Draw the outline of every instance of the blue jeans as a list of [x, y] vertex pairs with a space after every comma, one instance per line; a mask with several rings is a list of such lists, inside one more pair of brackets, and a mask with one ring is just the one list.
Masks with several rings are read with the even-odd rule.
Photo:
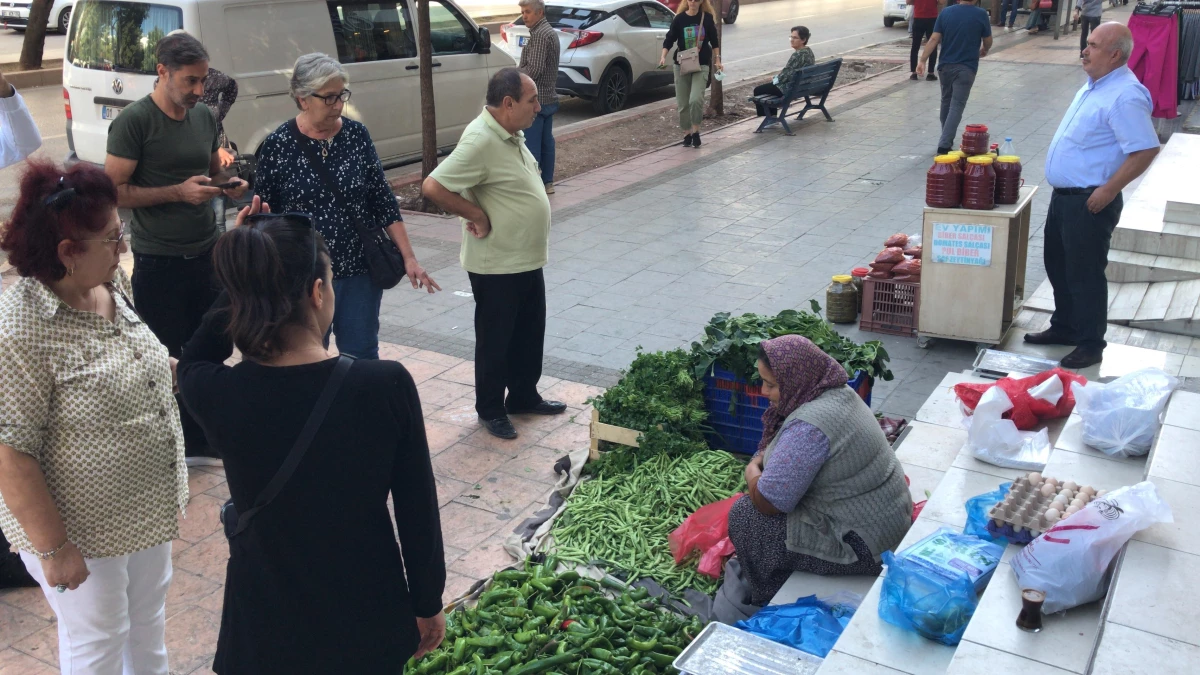
[[[1022, 0], [1002, 0], [999, 22], [1000, 25], [1005, 25], [1011, 29], [1014, 25], [1017, 15], [1017, 11], [1021, 6]], [[1008, 20], [1006, 24], [1006, 16]], [[1009, 16], [1010, 11], [1011, 15]]]
[[335, 308], [331, 331], [336, 337], [339, 352], [361, 359], [378, 359], [378, 336], [380, 324], [379, 319], [383, 290], [373, 285], [368, 275], [358, 275], [334, 280]]
[[555, 159], [555, 141], [552, 133], [553, 121], [553, 116], [560, 106], [556, 103], [548, 105], [543, 105], [530, 128], [525, 131], [525, 139], [527, 147], [539, 165], [543, 183], [549, 184], [553, 182]]

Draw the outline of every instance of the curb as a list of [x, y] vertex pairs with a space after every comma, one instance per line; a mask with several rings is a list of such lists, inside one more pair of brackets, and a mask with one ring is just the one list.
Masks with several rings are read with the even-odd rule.
[[63, 78], [63, 70], [61, 66], [57, 68], [9, 72], [4, 74], [5, 79], [17, 89], [54, 85], [61, 85]]

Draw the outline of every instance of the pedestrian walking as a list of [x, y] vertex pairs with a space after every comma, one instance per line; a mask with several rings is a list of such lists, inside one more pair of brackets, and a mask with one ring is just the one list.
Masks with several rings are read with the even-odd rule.
[[[790, 45], [793, 50], [785, 67], [769, 83], [757, 86], [753, 92], [754, 97], [765, 95], [781, 97], [785, 95], [783, 88], [788, 85], [800, 70], [815, 64], [815, 57], [812, 49], [806, 46], [812, 34], [806, 26], [794, 26], [790, 32]], [[776, 115], [776, 107], [767, 107], [753, 98], [759, 116]]]
[[523, 20], [529, 31], [529, 38], [521, 54], [520, 70], [532, 79], [537, 87], [540, 109], [532, 125], [525, 133], [525, 142], [540, 168], [541, 177], [547, 194], [555, 194], [553, 183], [555, 159], [555, 142], [553, 134], [553, 117], [559, 106], [556, 88], [560, 53], [558, 34], [545, 17], [544, 0], [521, 0], [519, 4]]
[[422, 183], [423, 194], [444, 210], [461, 217], [463, 226], [460, 260], [470, 279], [475, 304], [475, 375], [477, 415], [491, 435], [510, 440], [518, 435], [508, 416], [525, 414], [556, 415], [567, 410], [562, 402], [543, 400], [536, 388], [541, 376], [546, 318], [546, 296], [543, 270], [549, 254], [550, 205], [531, 154], [524, 144], [522, 130], [530, 126], [540, 107], [534, 80], [511, 67], [498, 70], [489, 81], [484, 111], [467, 126], [454, 151]]
[[[217, 69], [209, 67], [201, 100], [216, 116], [218, 139], [218, 152], [221, 170], [229, 170], [236, 160], [236, 153], [223, 128], [223, 121], [236, 100], [238, 93], [237, 81]], [[217, 227], [223, 232], [225, 228], [226, 201], [223, 195], [219, 195], [212, 201]]]
[[81, 162], [66, 170], [35, 160], [22, 177], [17, 202], [0, 244], [22, 277], [0, 298], [0, 446], [0, 522], [57, 618], [59, 669], [75, 675], [168, 675], [165, 639], [165, 600], [172, 573], [171, 546], [178, 534], [178, 513], [188, 502], [188, 477], [184, 459], [184, 441], [173, 391], [172, 363], [167, 351], [133, 307], [133, 287], [118, 261], [126, 249], [124, 227], [117, 213], [118, 191], [103, 171]]
[[[119, 206], [134, 210], [130, 226], [134, 258], [133, 299], [143, 320], [176, 359], [217, 295], [209, 253], [220, 233], [215, 222], [211, 200], [223, 194], [235, 199], [243, 195], [247, 184], [239, 178], [228, 178], [222, 171], [216, 117], [200, 100], [208, 72], [208, 55], [203, 45], [188, 33], [178, 32], [158, 40], [156, 51], [158, 79], [152, 93], [126, 107], [109, 128], [105, 171], [117, 187]], [[219, 464], [219, 459], [209, 448], [201, 430], [184, 410], [182, 423], [189, 465]], [[230, 185], [229, 190], [213, 187], [220, 184]]]
[[673, 56], [676, 99], [680, 128], [686, 132], [683, 143], [684, 147], [701, 147], [700, 128], [703, 117], [703, 104], [704, 92], [713, 70], [722, 70], [719, 39], [716, 24], [716, 14], [710, 0], [686, 0], [685, 10], [676, 15], [664, 39], [658, 68], [665, 67], [668, 52], [673, 45], [676, 51]]
[[1081, 61], [1088, 80], [1077, 93], [1053, 137], [1047, 153], [1044, 176], [1053, 189], [1045, 226], [1044, 263], [1053, 290], [1055, 306], [1047, 331], [1025, 335], [1025, 341], [1034, 344], [1076, 345], [1076, 349], [1061, 359], [1062, 367], [1078, 369], [1100, 362], [1106, 343], [1108, 292], [1105, 272], [1111, 235], [1120, 218], [1123, 205], [1121, 190], [1147, 169], [1159, 151], [1159, 140], [1151, 120], [1152, 96], [1126, 65], [1133, 48], [1133, 37], [1125, 25], [1109, 21], [1092, 30]]
[[377, 359], [380, 308], [384, 289], [373, 283], [356, 222], [368, 230], [384, 229], [403, 257], [406, 273], [411, 285], [431, 293], [441, 289], [418, 262], [407, 234], [395, 196], [385, 176], [371, 136], [363, 124], [342, 116], [344, 105], [350, 99], [349, 78], [343, 65], [324, 53], [305, 54], [296, 61], [290, 81], [290, 92], [300, 112], [294, 119], [279, 126], [264, 141], [259, 150], [256, 171], [256, 194], [278, 211], [311, 213], [332, 254], [333, 287], [340, 300], [331, 326], [340, 352], [362, 359]]
[[[179, 367], [181, 395], [224, 458], [231, 497], [239, 514], [246, 516], [300, 442], [302, 454], [273, 498], [230, 538], [223, 611], [213, 670], [219, 674], [344, 673], [401, 673], [407, 660], [438, 647], [445, 633], [442, 599], [446, 575], [436, 489], [417, 389], [411, 376], [399, 362], [330, 357], [324, 340], [337, 312], [330, 251], [307, 214], [251, 215], [252, 206], [239, 213], [238, 225], [219, 240], [213, 254], [216, 274], [225, 291], [185, 349]], [[244, 359], [232, 368], [223, 364], [237, 345]]]
[[941, 101], [940, 113], [941, 133], [937, 150], [938, 154], [945, 154], [951, 149], [978, 69], [979, 59], [986, 56], [992, 45], [991, 27], [987, 12], [978, 6], [979, 0], [964, 0], [943, 10], [936, 19], [932, 35], [927, 42], [916, 69], [917, 76], [925, 75], [932, 53], [941, 45], [941, 57], [937, 67], [940, 75]]
[[998, 25], [1005, 26], [1008, 30], [1013, 31], [1018, 11], [1022, 5], [1022, 0], [1001, 0], [1001, 7]]
[[1076, 0], [1075, 19], [1080, 23], [1080, 46], [1081, 54], [1087, 46], [1087, 39], [1090, 32], [1100, 25], [1103, 9], [1104, 0]]
[[[911, 32], [912, 40], [910, 52], [910, 80], [917, 80], [916, 68], [922, 45], [923, 40], [932, 36], [939, 11], [939, 0], [907, 0], [912, 12]], [[934, 81], [938, 79], [935, 73], [937, 69], [937, 51], [936, 47], [930, 51], [927, 81]]]

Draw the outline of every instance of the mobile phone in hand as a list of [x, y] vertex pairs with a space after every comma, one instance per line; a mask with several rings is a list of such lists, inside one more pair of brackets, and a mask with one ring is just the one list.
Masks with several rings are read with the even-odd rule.
[[219, 189], [229, 189], [237, 187], [241, 185], [241, 181], [233, 181], [219, 184], [211, 185], [209, 186]]

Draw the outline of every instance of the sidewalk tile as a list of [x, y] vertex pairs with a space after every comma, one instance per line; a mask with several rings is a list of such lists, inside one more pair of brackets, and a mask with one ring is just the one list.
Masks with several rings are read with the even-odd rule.
[[[497, 467], [515, 456], [519, 451], [508, 454], [471, 445], [464, 442], [459, 442], [440, 453], [432, 460], [435, 473], [470, 484], [476, 483]], [[480, 433], [487, 433], [484, 429]]]
[[197, 494], [192, 496], [188, 504], [186, 517], [179, 515], [179, 538], [190, 543], [197, 543], [209, 536], [212, 532], [220, 527], [220, 511], [223, 505], [223, 501], [206, 494]]
[[497, 469], [478, 482], [479, 490], [472, 486], [465, 489], [454, 501], [466, 505], [482, 509], [501, 515], [514, 516], [536, 500], [545, 497], [546, 487], [536, 482]]
[[435, 456], [442, 451], [466, 437], [470, 432], [463, 427], [426, 418], [425, 423], [426, 438], [431, 455]]
[[509, 566], [515, 563], [514, 559], [503, 549], [503, 540], [507, 535], [507, 529], [498, 534], [493, 536], [475, 548], [458, 559], [449, 567], [449, 571], [473, 579], [481, 579], [489, 576], [498, 570]]
[[8, 648], [0, 651], [0, 674], [9, 675], [57, 675], [60, 671], [52, 666], [20, 652], [14, 648]]
[[435, 470], [435, 480], [438, 497], [439, 507], [444, 507], [465, 490], [469, 488], [471, 484], [442, 475]]
[[203, 577], [211, 581], [224, 584], [226, 568], [229, 557], [229, 544], [223, 531], [217, 530], [206, 538], [189, 547], [179, 554], [173, 554], [174, 564], [177, 568]]
[[[473, 364], [467, 363], [453, 368], [434, 378], [424, 381], [418, 385], [418, 393], [423, 404], [428, 403], [434, 406], [442, 407], [473, 393], [473, 375], [474, 371]], [[467, 366], [471, 380], [469, 384], [459, 381], [465, 378], [462, 369]]]
[[441, 519], [444, 542], [449, 545], [471, 551], [502, 528], [508, 522], [491, 512], [453, 502], [441, 509]]
[[3, 650], [33, 634], [52, 623], [32, 613], [6, 604], [0, 604], [0, 650]]
[[[58, 634], [56, 624], [51, 624], [37, 631], [13, 644], [13, 648], [37, 660], [52, 665], [57, 673], [59, 663], [58, 656]], [[215, 650], [215, 641], [213, 645]]]
[[174, 569], [166, 603], [167, 619], [195, 604], [223, 588], [222, 584], [216, 582], [180, 569]]
[[206, 610], [193, 606], [168, 619], [166, 623], [166, 643], [172, 670], [181, 673], [190, 673], [211, 660], [213, 655], [220, 624], [220, 617]]

